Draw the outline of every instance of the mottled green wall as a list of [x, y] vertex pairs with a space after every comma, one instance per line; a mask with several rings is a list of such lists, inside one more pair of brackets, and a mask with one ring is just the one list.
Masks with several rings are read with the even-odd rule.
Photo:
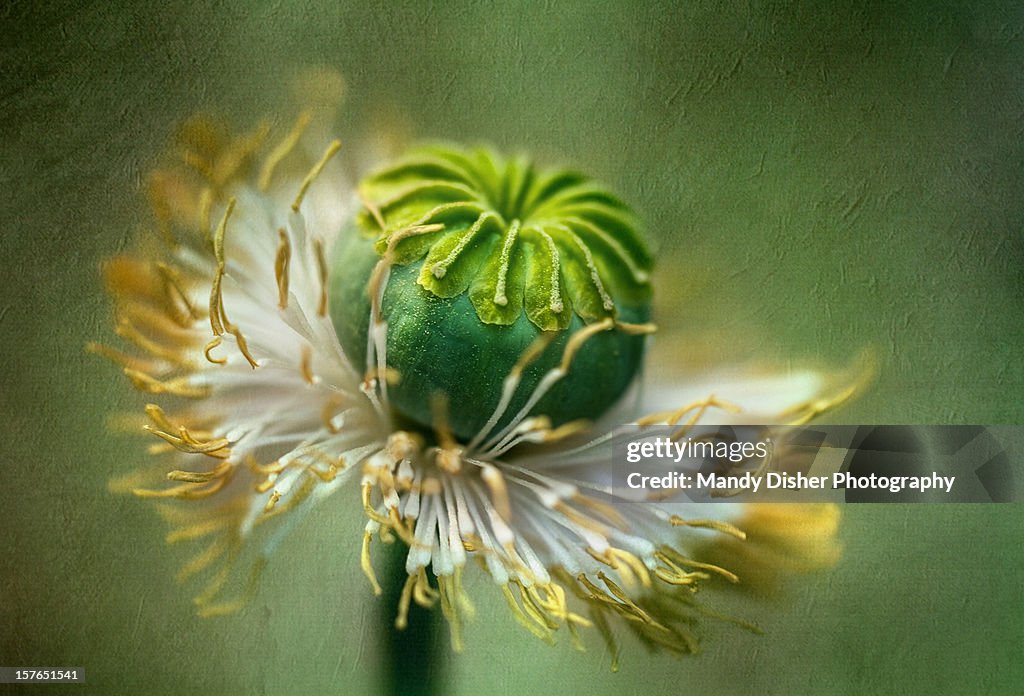
[[[660, 322], [693, 335], [693, 353], [841, 366], [867, 346], [876, 352], [880, 374], [873, 389], [832, 419], [837, 422], [1022, 423], [1024, 315], [1024, 11], [1018, 3], [861, 3], [839, 10], [830, 3], [410, 3], [145, 3], [116, 5], [26, 2], [3, 10], [0, 48], [0, 228], [2, 367], [0, 398], [0, 665], [84, 665], [93, 691], [269, 693], [373, 690], [378, 610], [357, 567], [361, 510], [328, 505], [308, 519], [273, 560], [256, 603], [240, 616], [206, 622], [193, 617], [187, 593], [171, 580], [183, 552], [162, 546], [162, 525], [140, 501], [107, 495], [106, 480], [130, 466], [141, 442], [107, 434], [106, 416], [135, 401], [114, 368], [82, 351], [85, 340], [110, 337], [108, 305], [99, 289], [97, 263], [122, 248], [146, 219], [141, 183], [176, 122], [198, 109], [214, 109], [247, 127], [269, 110], [290, 118], [283, 82], [311, 63], [343, 70], [350, 86], [339, 132], [353, 137], [379, 118], [414, 135], [487, 141], [586, 169], [614, 186], [645, 215], [662, 254]], [[622, 672], [611, 676], [597, 639], [587, 655], [539, 644], [514, 625], [496, 591], [483, 582], [473, 584], [480, 615], [468, 631], [468, 649], [450, 668], [451, 693], [521, 692], [572, 693], [1011, 693], [1024, 679], [1021, 664], [1021, 508], [1010, 506], [848, 507], [843, 532], [848, 553], [836, 572], [812, 576], [772, 604], [725, 597], [721, 605], [766, 627], [764, 637], [715, 625], [704, 656], [678, 661], [625, 644]]]

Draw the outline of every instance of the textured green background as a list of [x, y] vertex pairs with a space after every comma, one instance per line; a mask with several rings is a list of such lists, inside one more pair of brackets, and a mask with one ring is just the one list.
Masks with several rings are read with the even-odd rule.
[[[162, 547], [162, 526], [145, 503], [106, 494], [106, 480], [130, 466], [140, 442], [105, 433], [105, 417], [136, 400], [114, 368], [82, 352], [85, 340], [109, 337], [109, 308], [99, 289], [97, 263], [125, 246], [145, 218], [141, 183], [177, 121], [200, 108], [215, 109], [246, 127], [268, 110], [290, 116], [281, 84], [310, 63], [331, 65], [348, 75], [349, 96], [339, 131], [356, 134], [375, 118], [406, 124], [414, 135], [477, 139], [578, 165], [610, 183], [643, 212], [661, 248], [661, 322], [686, 328], [696, 354], [709, 349], [766, 360], [842, 364], [869, 345], [881, 361], [877, 384], [834, 422], [1022, 423], [1024, 284], [1024, 11], [1019, 3], [857, 3], [841, 10], [826, 2], [618, 4], [608, 2], [470, 3], [311, 4], [190, 2], [116, 7], [103, 3], [21, 3], [0, 9], [0, 230], [2, 366], [0, 406], [0, 665], [84, 665], [92, 692], [359, 693], [376, 689], [378, 610], [356, 565], [361, 513], [338, 497], [313, 515], [274, 558], [257, 601], [240, 616], [200, 621], [172, 579], [181, 552]], [[445, 679], [450, 693], [977, 693], [1017, 693], [1023, 681], [1021, 506], [849, 506], [845, 511], [845, 558], [835, 572], [812, 576], [772, 603], [724, 598], [724, 606], [767, 627], [764, 637], [714, 625], [704, 656], [676, 661], [626, 641], [622, 672], [610, 676], [599, 640], [586, 655], [537, 643], [514, 624], [492, 587], [474, 583], [479, 615]]]

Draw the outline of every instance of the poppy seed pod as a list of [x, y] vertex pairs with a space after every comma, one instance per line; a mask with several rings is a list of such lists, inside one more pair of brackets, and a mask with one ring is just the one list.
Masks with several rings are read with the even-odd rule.
[[[503, 378], [521, 368], [522, 386], [510, 399], [503, 423], [524, 409], [544, 414], [553, 425], [600, 416], [624, 393], [640, 368], [650, 310], [649, 274], [653, 263], [633, 213], [615, 196], [585, 176], [566, 170], [541, 171], [525, 158], [505, 158], [489, 150], [434, 146], [417, 149], [393, 165], [366, 178], [359, 187], [363, 205], [354, 222], [359, 231], [336, 249], [333, 271], [333, 318], [340, 342], [355, 365], [366, 364], [371, 377], [385, 376], [391, 405], [397, 414], [426, 429], [437, 426], [439, 417], [459, 440], [481, 432], [503, 396]], [[529, 403], [545, 376], [568, 366], [569, 357], [573, 366], [535, 403]], [[568, 342], [586, 326], [588, 339], [577, 348]], [[438, 414], [438, 403], [448, 404], [446, 413]]]

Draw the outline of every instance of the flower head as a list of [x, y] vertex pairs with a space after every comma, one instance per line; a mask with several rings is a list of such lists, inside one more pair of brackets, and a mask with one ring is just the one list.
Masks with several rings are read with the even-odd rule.
[[[362, 568], [378, 593], [371, 548], [378, 541], [407, 544], [407, 580], [396, 615], [401, 627], [411, 603], [440, 604], [458, 648], [471, 605], [461, 577], [472, 559], [490, 575], [518, 622], [542, 639], [594, 625], [612, 645], [618, 620], [653, 644], [686, 653], [697, 645], [692, 623], [703, 611], [692, 594], [707, 581], [737, 582], [737, 574], [700, 556], [708, 546], [751, 560], [784, 558], [814, 564], [834, 558], [835, 509], [618, 505], [607, 477], [608, 446], [624, 434], [600, 423], [636, 419], [636, 398], [619, 399], [634, 380], [647, 334], [650, 258], [631, 212], [613, 196], [577, 173], [535, 171], [526, 161], [450, 148], [422, 149], [365, 180], [361, 190], [336, 156], [340, 146], [309, 135], [311, 116], [304, 115], [283, 135], [262, 128], [233, 140], [205, 119], [193, 120], [182, 132], [183, 165], [152, 175], [150, 191], [158, 234], [133, 255], [114, 258], [104, 269], [117, 314], [117, 333], [137, 349], [128, 354], [101, 345], [93, 348], [117, 361], [136, 388], [150, 396], [145, 427], [155, 438], [151, 464], [114, 485], [155, 501], [172, 528], [167, 541], [203, 543], [179, 578], [205, 577], [196, 602], [202, 615], [225, 613], [241, 606], [266, 560], [294, 522], [325, 498], [364, 509]], [[812, 372], [785, 378], [703, 379], [658, 390], [665, 403], [642, 421], [686, 426], [709, 416], [746, 421], [804, 421], [845, 396], [823, 398], [829, 383]]]

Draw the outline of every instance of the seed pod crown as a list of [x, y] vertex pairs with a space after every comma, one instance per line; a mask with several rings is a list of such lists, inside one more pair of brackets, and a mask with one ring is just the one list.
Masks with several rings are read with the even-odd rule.
[[382, 255], [392, 243], [397, 265], [423, 260], [417, 283], [438, 298], [451, 298], [467, 292], [481, 322], [511, 326], [524, 311], [531, 322], [544, 331], [567, 329], [572, 312], [589, 322], [614, 315], [617, 300], [633, 304], [644, 302], [649, 294], [648, 276], [652, 263], [633, 213], [608, 190], [579, 173], [563, 170], [540, 172], [525, 158], [504, 158], [484, 148], [469, 152], [438, 146], [418, 150], [394, 166], [367, 178], [361, 189], [369, 207], [360, 214], [360, 228], [377, 233], [376, 249]]

